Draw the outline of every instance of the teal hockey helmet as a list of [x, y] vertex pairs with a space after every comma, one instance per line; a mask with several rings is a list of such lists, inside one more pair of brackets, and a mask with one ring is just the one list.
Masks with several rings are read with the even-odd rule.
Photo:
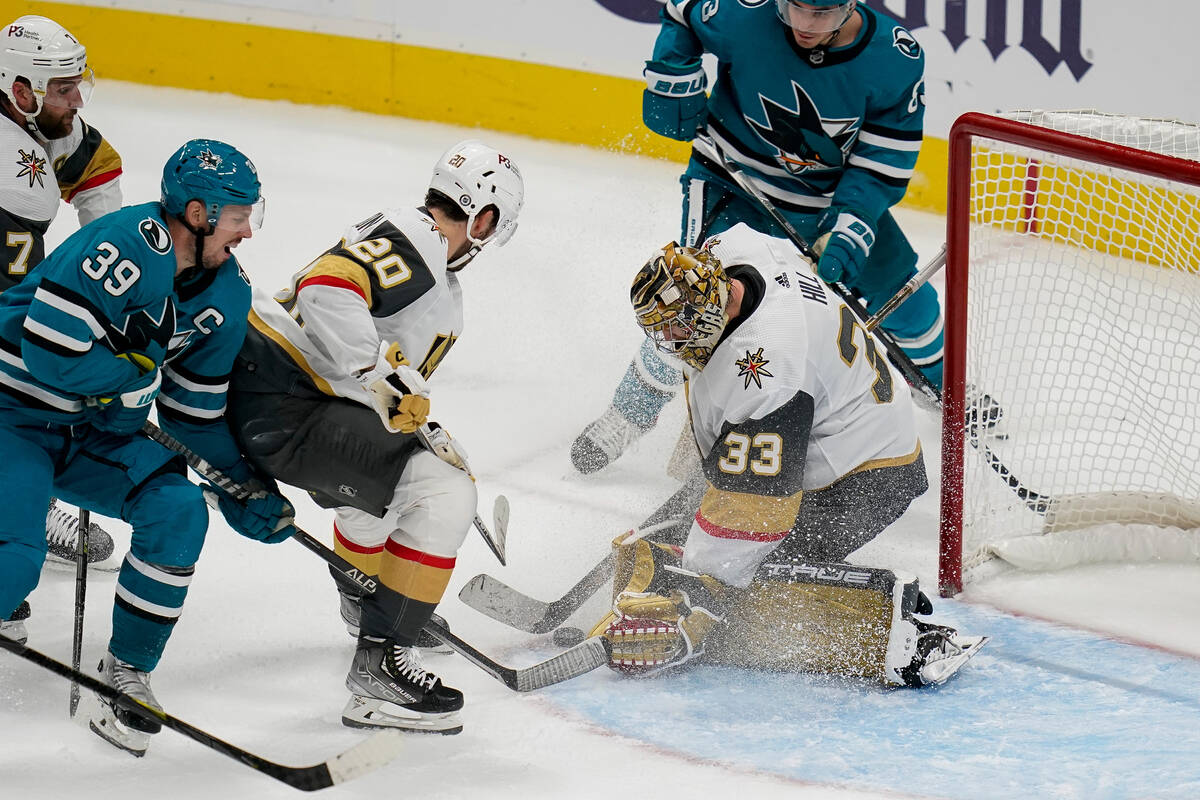
[[[161, 188], [161, 203], [169, 216], [181, 217], [189, 202], [197, 200], [204, 204], [206, 217], [210, 227], [236, 227], [249, 222], [252, 229], [257, 229], [261, 224], [265, 206], [259, 178], [254, 164], [236, 148], [220, 141], [208, 139], [195, 139], [186, 143], [171, 156], [164, 167]], [[226, 224], [222, 225], [223, 212], [227, 206], [242, 207], [245, 213], [239, 213], [237, 223], [227, 219]]]
[[857, 0], [776, 0], [777, 13], [782, 22], [790, 28], [806, 34], [832, 34], [839, 30], [850, 18], [857, 4]]

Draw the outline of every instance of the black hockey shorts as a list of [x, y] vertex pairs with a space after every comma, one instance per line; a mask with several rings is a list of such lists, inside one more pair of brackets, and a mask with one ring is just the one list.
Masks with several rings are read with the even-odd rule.
[[805, 492], [796, 520], [791, 532], [769, 557], [771, 561], [844, 562], [850, 554], [874, 538], [901, 516], [915, 498], [924, 493], [928, 488], [923, 456], [919, 453], [915, 460], [907, 464], [871, 469], [849, 475], [828, 488]]
[[350, 506], [382, 518], [411, 454], [422, 446], [414, 435], [387, 432], [375, 411], [351, 400], [322, 394], [276, 345], [251, 328], [232, 376], [226, 415], [235, 438], [247, 458], [258, 469], [284, 483], [304, 489], [324, 508]]

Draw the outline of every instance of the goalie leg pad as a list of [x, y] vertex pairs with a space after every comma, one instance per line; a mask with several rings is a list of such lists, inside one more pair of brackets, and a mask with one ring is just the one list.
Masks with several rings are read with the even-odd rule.
[[770, 560], [762, 565], [753, 582], [731, 602], [727, 626], [708, 642], [708, 661], [745, 667], [866, 677], [886, 680], [889, 663], [910, 664], [916, 647], [915, 637], [892, 637], [898, 622], [910, 617], [920, 595], [915, 576], [898, 576], [889, 570], [846, 564], [793, 564]]

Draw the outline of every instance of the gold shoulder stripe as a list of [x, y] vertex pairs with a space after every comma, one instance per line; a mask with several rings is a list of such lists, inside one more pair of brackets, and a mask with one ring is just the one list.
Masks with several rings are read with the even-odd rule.
[[373, 306], [372, 290], [370, 278], [364, 267], [352, 260], [343, 256], [326, 253], [315, 260], [298, 283], [297, 290], [307, 283], [320, 283], [330, 285], [340, 281], [353, 286], [365, 299], [368, 307]]
[[331, 396], [337, 396], [330, 384], [313, 370], [299, 350], [279, 332], [269, 326], [252, 308], [248, 317], [251, 325], [262, 334], [281, 347], [304, 372], [309, 376], [320, 391]]
[[110, 179], [122, 173], [122, 161], [116, 150], [106, 140], [101, 139], [98, 147], [76, 180], [60, 181], [60, 192], [63, 200], [69, 202], [79, 191], [97, 184], [105, 182], [104, 178]]

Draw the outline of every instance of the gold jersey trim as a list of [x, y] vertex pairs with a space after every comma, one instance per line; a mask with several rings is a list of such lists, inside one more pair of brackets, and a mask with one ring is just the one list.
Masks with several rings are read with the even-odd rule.
[[330, 384], [311, 367], [303, 355], [284, 335], [267, 324], [252, 308], [247, 318], [251, 325], [262, 334], [282, 348], [295, 363], [301, 369], [311, 378], [319, 391], [331, 396], [338, 396]]

